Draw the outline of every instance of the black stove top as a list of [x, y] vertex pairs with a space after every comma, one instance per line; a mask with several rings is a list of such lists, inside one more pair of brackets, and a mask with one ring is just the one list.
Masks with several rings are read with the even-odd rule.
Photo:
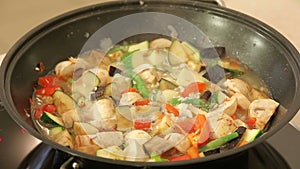
[[[133, 168], [135, 167], [121, 166], [113, 166], [106, 164], [101, 164], [81, 159], [74, 158], [69, 155], [57, 150], [53, 149], [49, 146], [40, 142], [21, 128], [13, 121], [5, 110], [0, 110], [0, 117], [1, 121], [0, 126], [0, 168], [11, 169], [19, 168], [40, 169], [60, 168], [67, 160], [73, 160], [64, 168], [74, 168], [77, 164], [77, 167], [82, 168]], [[218, 168], [227, 169], [296, 169], [300, 167], [300, 160], [298, 160], [298, 156], [300, 153], [300, 133], [291, 126], [289, 124], [265, 142], [253, 148], [234, 156], [211, 162], [202, 164], [197, 164], [186, 166], [171, 167], [174, 168], [187, 168], [191, 169], [195, 168], [216, 169]]]

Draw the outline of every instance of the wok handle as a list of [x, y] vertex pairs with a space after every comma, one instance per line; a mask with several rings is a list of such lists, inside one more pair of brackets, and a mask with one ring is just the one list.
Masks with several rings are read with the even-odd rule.
[[70, 157], [68, 160], [63, 163], [60, 167], [60, 169], [80, 169], [81, 167], [79, 163], [75, 160], [74, 161], [74, 157]]

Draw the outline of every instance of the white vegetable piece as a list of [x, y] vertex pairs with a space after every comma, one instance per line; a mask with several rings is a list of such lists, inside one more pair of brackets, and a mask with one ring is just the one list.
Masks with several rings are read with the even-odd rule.
[[119, 105], [121, 106], [126, 105], [131, 105], [137, 101], [143, 99], [143, 98], [139, 93], [133, 92], [128, 92], [123, 94], [122, 94]]
[[148, 156], [145, 152], [143, 146], [144, 143], [148, 141], [151, 137], [148, 133], [142, 130], [133, 130], [125, 135], [125, 141], [128, 146], [124, 149], [124, 151], [125, 159], [131, 161], [143, 161], [147, 159], [148, 157]]
[[117, 160], [124, 160], [125, 156], [124, 158], [124, 153], [121, 149], [120, 147], [116, 146], [112, 146], [110, 147], [106, 147], [108, 148], [98, 150], [96, 153], [96, 155], [100, 157], [112, 159]]
[[123, 144], [124, 143], [124, 139], [123, 134], [122, 132], [114, 131], [107, 131], [103, 132], [100, 132], [96, 134], [96, 137], [97, 138], [93, 139], [94, 143], [98, 145], [101, 148], [106, 148], [112, 146], [119, 146]]
[[115, 116], [114, 107], [112, 100], [108, 99], [100, 99], [102, 100], [98, 100], [92, 107], [91, 113], [89, 113], [90, 119], [90, 121], [95, 120], [101, 120], [111, 118]]
[[99, 132], [97, 128], [96, 128], [90, 124], [82, 122], [74, 122], [73, 129], [75, 134], [78, 135], [93, 134], [97, 134], [95, 133]]
[[142, 130], [134, 130], [130, 132], [125, 135], [125, 142], [130, 142], [130, 140], [135, 140], [138, 144], [142, 145], [150, 139], [151, 139], [151, 136], [146, 132]]
[[186, 138], [188, 137], [181, 134], [177, 133], [171, 133], [167, 135], [164, 138], [172, 143], [175, 148], [182, 153], [186, 153], [187, 149], [191, 146], [191, 144], [188, 138]]
[[248, 114], [250, 118], [256, 118], [255, 128], [263, 129], [271, 117], [274, 113], [276, 109], [279, 105], [279, 103], [271, 99], [257, 99], [259, 100], [255, 100], [250, 104], [249, 109], [249, 114]]
[[223, 107], [217, 107], [219, 108], [215, 109], [207, 114], [207, 118], [210, 126], [210, 130], [212, 131], [212, 135], [211, 135], [213, 139], [215, 138], [219, 138], [223, 136], [225, 136], [231, 133], [237, 128], [236, 123], [234, 123], [234, 120], [227, 114], [223, 113]]

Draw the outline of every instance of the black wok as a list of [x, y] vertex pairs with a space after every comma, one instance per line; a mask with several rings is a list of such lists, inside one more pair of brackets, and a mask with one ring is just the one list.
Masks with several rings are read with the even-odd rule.
[[[152, 0], [150, 1], [125, 1], [114, 2], [90, 6], [64, 14], [46, 22], [29, 32], [16, 43], [8, 52], [1, 66], [0, 77], [1, 100], [12, 118], [21, 126], [34, 136], [57, 149], [68, 153], [74, 156], [98, 162], [103, 162], [112, 164], [138, 166], [160, 166], [183, 165], [195, 163], [202, 163], [230, 156], [243, 151], [260, 143], [272, 135], [289, 122], [296, 113], [300, 107], [299, 101], [300, 99], [299, 84], [300, 74], [300, 55], [290, 42], [278, 32], [267, 25], [255, 19], [235, 11], [221, 7], [204, 3], [192, 1], [182, 1]], [[212, 44], [216, 46], [226, 46], [227, 55], [238, 57], [243, 62], [249, 65], [252, 70], [260, 76], [269, 87], [274, 99], [281, 103], [281, 107], [269, 126], [268, 132], [253, 142], [242, 147], [222, 153], [199, 159], [169, 163], [151, 163], [139, 162], [117, 161], [92, 156], [66, 148], [48, 139], [37, 131], [34, 126], [31, 119], [25, 111], [30, 109], [29, 99], [32, 94], [34, 85], [38, 77], [46, 74], [47, 71], [43, 72], [35, 72], [36, 63], [43, 62], [47, 70], [51, 70], [56, 63], [69, 57], [78, 55], [81, 51], [87, 40], [87, 33], [91, 35], [104, 25], [109, 22], [122, 16], [140, 12], [161, 12], [174, 15], [184, 19], [195, 25], [199, 28], [209, 37]], [[157, 27], [165, 21], [157, 19]]]

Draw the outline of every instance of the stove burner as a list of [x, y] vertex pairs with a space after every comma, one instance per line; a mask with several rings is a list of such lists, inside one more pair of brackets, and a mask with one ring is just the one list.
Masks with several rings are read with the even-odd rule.
[[[227, 169], [291, 169], [287, 163], [278, 152], [273, 149], [268, 143], [263, 143], [259, 145], [246, 151], [236, 155], [215, 161], [204, 163], [198, 164], [194, 164], [182, 166], [172, 166], [172, 168], [177, 169], [182, 169], [186, 168], [191, 169], [197, 169], [201, 168], [210, 169], [220, 169], [218, 168]], [[128, 169], [143, 168], [152, 168], [150, 169], [160, 168], [162, 169], [164, 167], [137, 167], [123, 166], [97, 162], [79, 158], [75, 157], [58, 150], [56, 150], [45, 144], [41, 143], [25, 158], [19, 167], [19, 169], [27, 168], [36, 169], [53, 169], [57, 168], [70, 169], [100, 168]]]

